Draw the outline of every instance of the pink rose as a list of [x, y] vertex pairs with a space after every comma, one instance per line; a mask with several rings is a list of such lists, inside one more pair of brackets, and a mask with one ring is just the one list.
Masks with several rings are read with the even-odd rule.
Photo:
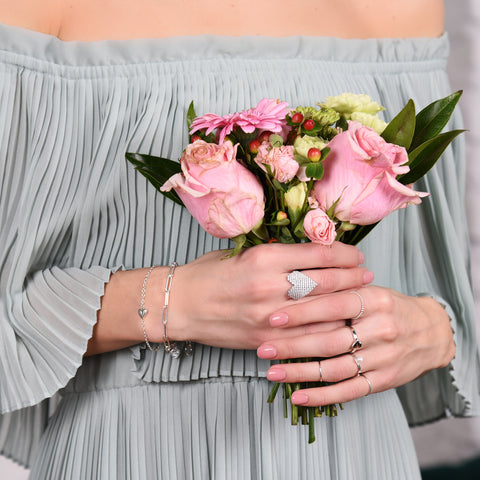
[[287, 182], [294, 178], [299, 168], [299, 164], [294, 158], [294, 146], [271, 147], [268, 143], [264, 142], [259, 148], [255, 161], [265, 172], [266, 170], [264, 164], [268, 164], [270, 166], [276, 180], [283, 183]]
[[303, 228], [306, 235], [312, 242], [324, 245], [331, 245], [334, 241], [336, 237], [336, 233], [335, 224], [322, 209], [314, 209], [309, 211], [308, 211], [304, 219]]
[[367, 225], [375, 223], [393, 211], [405, 207], [409, 204], [421, 204], [421, 197], [427, 196], [428, 193], [414, 191], [411, 186], [405, 186], [396, 180], [397, 175], [409, 172], [409, 167], [404, 164], [409, 160], [404, 148], [386, 142], [372, 129], [357, 122], [349, 122], [349, 129], [335, 136], [328, 146], [332, 150], [323, 162], [325, 173], [323, 178], [316, 182], [314, 189], [315, 195], [321, 209], [328, 211], [333, 204], [338, 201], [334, 208], [334, 215], [337, 219], [360, 225]]
[[221, 145], [211, 144], [202, 140], [198, 140], [188, 145], [183, 154], [181, 160], [182, 173], [174, 175], [161, 187], [161, 191], [168, 191], [174, 189], [192, 215], [207, 232], [218, 238], [230, 238], [249, 232], [264, 216], [264, 197], [263, 188], [254, 175], [236, 160], [236, 153], [237, 147], [230, 142], [226, 142]]

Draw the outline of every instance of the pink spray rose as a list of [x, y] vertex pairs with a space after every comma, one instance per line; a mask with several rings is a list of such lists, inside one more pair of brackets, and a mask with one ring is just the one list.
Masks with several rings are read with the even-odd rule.
[[393, 211], [405, 207], [409, 204], [421, 204], [421, 197], [427, 196], [428, 193], [414, 191], [411, 186], [405, 186], [396, 180], [397, 175], [407, 173], [410, 167], [404, 165], [409, 159], [404, 148], [388, 143], [374, 130], [357, 122], [351, 121], [347, 130], [335, 136], [328, 146], [331, 150], [323, 163], [325, 170], [323, 178], [316, 182], [314, 189], [315, 195], [321, 209], [326, 211], [338, 200], [334, 208], [334, 215], [337, 219], [359, 225], [367, 225], [375, 223]]
[[255, 161], [265, 172], [266, 170], [264, 164], [268, 164], [270, 166], [276, 180], [283, 183], [287, 182], [294, 178], [299, 168], [299, 164], [294, 158], [294, 147], [292, 146], [271, 147], [268, 143], [264, 142], [259, 148]]
[[334, 241], [336, 237], [336, 233], [335, 224], [322, 209], [313, 209], [308, 211], [304, 219], [303, 227], [306, 235], [312, 242], [324, 245], [331, 245]]
[[168, 191], [174, 189], [192, 215], [207, 232], [218, 238], [232, 238], [238, 235], [248, 233], [264, 216], [264, 197], [263, 188], [254, 175], [236, 160], [237, 147], [227, 141], [221, 145], [211, 144], [202, 140], [198, 140], [188, 145], [181, 158], [182, 173], [175, 174], [161, 187], [161, 191]]

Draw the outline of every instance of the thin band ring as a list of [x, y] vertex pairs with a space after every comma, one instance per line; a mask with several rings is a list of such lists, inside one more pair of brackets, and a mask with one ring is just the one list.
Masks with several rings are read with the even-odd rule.
[[357, 376], [360, 375], [362, 375], [361, 362], [363, 361], [363, 357], [359, 355], [358, 356], [353, 353], [351, 353], [351, 355], [354, 361], [358, 371], [357, 372]]
[[358, 296], [361, 302], [361, 308], [358, 314], [350, 320], [356, 320], [360, 318], [364, 315], [365, 311], [365, 302], [361, 294], [357, 291], [351, 291], [350, 293], [354, 294]]
[[352, 330], [351, 331], [353, 338], [353, 342], [350, 348], [350, 353], [354, 353], [362, 347], [362, 343], [358, 337], [358, 336], [354, 328], [350, 325], [347, 327]]
[[371, 394], [372, 392], [372, 385], [370, 381], [367, 376], [364, 373], [360, 375], [367, 381], [369, 388], [369, 392], [364, 396], [367, 396]]
[[324, 382], [322, 370], [321, 363], [322, 362], [318, 361], [318, 365], [319, 371], [320, 379], [319, 381], [323, 383]]

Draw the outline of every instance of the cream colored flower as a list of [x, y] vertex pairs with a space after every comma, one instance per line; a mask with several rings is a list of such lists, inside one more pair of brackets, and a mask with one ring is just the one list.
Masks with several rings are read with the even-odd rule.
[[307, 190], [307, 187], [305, 183], [302, 182], [290, 188], [289, 188], [284, 197], [286, 206], [292, 211], [298, 210], [302, 209], [305, 202]]
[[376, 102], [371, 100], [370, 96], [363, 94], [344, 93], [337, 96], [331, 96], [326, 98], [325, 102], [321, 104], [321, 106], [331, 108], [344, 115], [348, 119], [350, 119], [350, 115], [354, 112], [358, 112], [367, 113], [373, 115], [385, 109]]
[[302, 156], [308, 159], [308, 151], [312, 148], [317, 148], [321, 151], [328, 143], [317, 137], [313, 137], [308, 135], [305, 135], [296, 139], [294, 143], [294, 153]]
[[367, 113], [359, 112], [353, 112], [351, 115], [351, 120], [359, 122], [365, 126], [369, 127], [376, 131], [379, 135], [383, 132], [387, 125], [387, 123], [381, 119], [376, 115], [372, 115]]

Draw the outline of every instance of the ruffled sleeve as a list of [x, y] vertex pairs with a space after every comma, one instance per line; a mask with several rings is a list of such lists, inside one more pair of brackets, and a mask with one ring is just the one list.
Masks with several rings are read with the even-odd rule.
[[[420, 207], [408, 208], [400, 213], [403, 219], [398, 230], [392, 230], [393, 234], [398, 234], [402, 241], [399, 272], [389, 274], [394, 280], [394, 287], [409, 295], [430, 296], [439, 302], [449, 316], [456, 346], [456, 354], [449, 366], [429, 372], [418, 379], [397, 389], [410, 424], [415, 425], [433, 421], [448, 416], [471, 416], [479, 413], [480, 371], [477, 343], [474, 302], [470, 274], [469, 244], [464, 200], [465, 184], [465, 163], [464, 138], [458, 137], [436, 165], [416, 186], [418, 190], [427, 191], [432, 195], [425, 199]], [[457, 112], [450, 124], [449, 129], [462, 128], [461, 115]]]
[[0, 414], [33, 405], [51, 396], [72, 378], [80, 365], [95, 323], [105, 285], [114, 269], [101, 266], [86, 246], [96, 220], [91, 217], [91, 206], [98, 203], [92, 186], [98, 177], [89, 165], [91, 157], [82, 150], [73, 131], [80, 128], [74, 115], [65, 116], [73, 92], [68, 81], [38, 74], [3, 58], [0, 51], [0, 115], [2, 122], [0, 133], [0, 364]]

